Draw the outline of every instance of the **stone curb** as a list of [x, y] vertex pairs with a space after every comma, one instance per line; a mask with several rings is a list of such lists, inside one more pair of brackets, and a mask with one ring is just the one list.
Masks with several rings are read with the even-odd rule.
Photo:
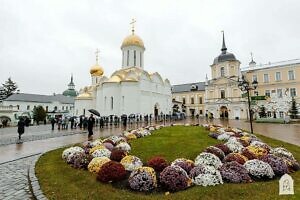
[[38, 160], [43, 154], [42, 153], [35, 158], [34, 159], [31, 164], [28, 172], [29, 184], [30, 189], [31, 187], [32, 196], [33, 194], [33, 199], [42, 200], [47, 200], [47, 199], [44, 195], [40, 187], [39, 182], [35, 174], [35, 167], [36, 163]]

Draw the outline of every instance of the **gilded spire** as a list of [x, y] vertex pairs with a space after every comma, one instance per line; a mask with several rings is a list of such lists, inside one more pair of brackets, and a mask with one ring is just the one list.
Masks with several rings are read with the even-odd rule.
[[132, 28], [132, 35], [134, 35], [135, 30], [135, 26], [136, 20], [133, 18], [130, 24], [131, 24]]
[[226, 47], [225, 40], [224, 31], [223, 30], [221, 31], [223, 35], [222, 50], [221, 48], [222, 54], [226, 54], [227, 48]]

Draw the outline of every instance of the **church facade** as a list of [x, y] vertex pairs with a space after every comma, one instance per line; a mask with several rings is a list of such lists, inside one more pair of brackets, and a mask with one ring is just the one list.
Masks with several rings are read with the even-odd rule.
[[148, 115], [156, 116], [162, 113], [165, 114], [171, 114], [171, 86], [168, 79], [163, 79], [159, 73], [150, 73], [144, 69], [144, 57], [145, 47], [141, 38], [135, 34], [133, 26], [132, 33], [124, 39], [121, 46], [122, 54], [122, 67], [113, 73], [110, 77], [105, 77], [103, 68], [98, 63], [98, 54], [96, 57], [96, 64], [90, 69], [91, 81], [91, 85], [83, 88], [79, 91], [79, 95], [75, 99], [75, 115], [88, 115], [88, 109], [96, 109], [103, 116], [115, 115], [120, 116], [124, 114], [129, 115], [131, 114]]

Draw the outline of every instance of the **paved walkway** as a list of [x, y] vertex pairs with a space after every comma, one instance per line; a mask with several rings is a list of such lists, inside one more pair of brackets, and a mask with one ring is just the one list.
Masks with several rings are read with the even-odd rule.
[[[44, 199], [40, 192], [34, 196], [32, 190], [32, 186], [39, 188], [37, 181], [32, 185], [30, 181], [30, 176], [35, 176], [34, 175], [34, 169], [31, 175], [30, 175], [29, 168], [33, 166], [39, 154], [44, 152], [64, 146], [85, 141], [87, 138], [87, 133], [83, 133], [79, 134], [81, 130], [76, 130], [77, 134], [73, 134], [70, 130], [70, 134], [65, 136], [59, 135], [55, 137], [44, 139], [38, 139], [34, 141], [25, 142], [21, 144], [0, 145], [0, 199], [36, 199]], [[257, 133], [295, 144], [300, 146], [300, 124], [258, 124], [254, 123], [254, 131]], [[121, 127], [113, 128], [115, 127], [109, 127], [101, 130], [96, 129], [94, 133], [94, 137], [105, 137], [111, 135], [119, 135], [122, 131]], [[231, 120], [225, 121], [215, 120], [210, 123], [220, 123], [226, 126], [238, 127], [249, 130], [249, 123], [237, 120]], [[31, 127], [32, 132], [27, 131], [28, 136], [33, 138], [39, 134], [44, 135], [53, 134], [50, 129], [46, 130], [47, 126], [44, 127], [40, 126], [41, 131], [40, 134], [37, 127]], [[6, 139], [16, 133], [10, 129], [5, 133], [5, 129], [1, 129], [0, 135], [0, 139]], [[206, 120], [201, 119], [201, 120], [196, 119], [194, 120], [189, 120], [178, 122], [179, 123], [207, 123]], [[127, 128], [135, 128], [136, 124], [132, 126]]]

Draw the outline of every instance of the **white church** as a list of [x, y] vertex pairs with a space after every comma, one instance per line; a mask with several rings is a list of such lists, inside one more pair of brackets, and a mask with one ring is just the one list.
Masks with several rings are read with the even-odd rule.
[[79, 91], [79, 95], [75, 99], [74, 110], [76, 115], [89, 115], [88, 109], [96, 109], [103, 116], [115, 115], [120, 116], [124, 114], [129, 115], [131, 114], [148, 115], [156, 116], [162, 113], [165, 114], [171, 114], [172, 103], [171, 86], [168, 79], [163, 79], [159, 73], [150, 73], [144, 70], [144, 55], [145, 47], [141, 38], [135, 34], [134, 25], [132, 28], [132, 34], [126, 37], [121, 45], [122, 55], [122, 68], [114, 72], [109, 78], [104, 75], [104, 71], [98, 62], [98, 54], [96, 51], [96, 64], [90, 68], [91, 81], [91, 85], [83, 88]]

